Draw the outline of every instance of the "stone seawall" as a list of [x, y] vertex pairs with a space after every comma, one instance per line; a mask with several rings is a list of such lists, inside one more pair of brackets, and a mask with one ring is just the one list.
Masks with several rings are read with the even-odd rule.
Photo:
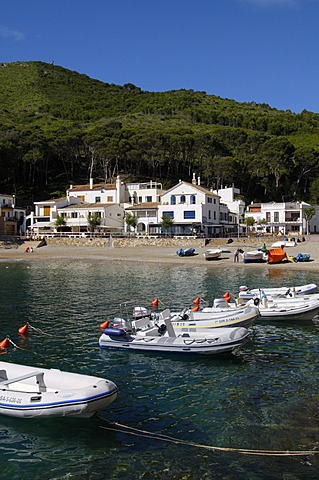
[[[243, 244], [255, 245], [257, 242], [262, 244], [265, 240], [261, 239], [254, 238], [256, 237], [236, 239], [238, 238], [230, 239], [222, 238], [210, 239], [191, 237], [185, 237], [163, 238], [150, 237], [102, 238], [76, 238], [58, 237], [50, 238], [51, 237], [45, 239], [48, 245], [74, 246], [93, 247], [115, 247], [119, 248], [128, 247], [168, 247], [187, 248], [191, 247], [198, 248], [204, 248], [202, 247], [213, 248], [219, 246]], [[273, 242], [273, 238], [266, 240]]]
[[[265, 243], [268, 248], [274, 242], [284, 238], [271, 236], [267, 237], [261, 237], [229, 238], [231, 239], [223, 238], [207, 239], [203, 238], [189, 237], [159, 238], [138, 236], [140, 237], [133, 237], [119, 238], [113, 237], [101, 238], [95, 237], [91, 238], [73, 237], [47, 237], [41, 242], [35, 239], [26, 241], [15, 239], [4, 241], [0, 241], [0, 248], [13, 249], [29, 247], [38, 248], [44, 245], [70, 246], [71, 247], [79, 246], [84, 247], [115, 247], [119, 248], [130, 247], [166, 247], [187, 248], [192, 247], [196, 249], [207, 247], [208, 248], [214, 248], [227, 245], [234, 247], [238, 245], [261, 246]], [[319, 235], [306, 237], [306, 241], [319, 242]]]
[[176, 238], [134, 237], [129, 238], [91, 238], [93, 239], [85, 238], [47, 238], [45, 242], [49, 245], [96, 247], [166, 247], [175, 246], [180, 248], [199, 247], [205, 246], [205, 239], [193, 238], [186, 239], [182, 238]]

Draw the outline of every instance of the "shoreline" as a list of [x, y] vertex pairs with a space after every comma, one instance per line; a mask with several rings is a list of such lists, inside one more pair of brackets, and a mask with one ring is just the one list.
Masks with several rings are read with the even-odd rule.
[[310, 262], [303, 262], [293, 263], [289, 261], [270, 265], [264, 262], [260, 263], [251, 263], [245, 264], [240, 257], [239, 262], [234, 263], [234, 252], [237, 247], [247, 251], [259, 248], [255, 245], [246, 245], [248, 243], [234, 242], [226, 246], [231, 253], [223, 253], [219, 259], [207, 261], [203, 255], [206, 250], [213, 247], [205, 246], [197, 246], [195, 250], [195, 255], [188, 257], [179, 257], [176, 253], [177, 249], [185, 247], [167, 246], [128, 246], [118, 247], [114, 246], [110, 247], [56, 245], [50, 244], [34, 248], [33, 253], [25, 253], [25, 246], [21, 246], [17, 248], [0, 248], [0, 262], [7, 261], [22, 261], [45, 260], [52, 259], [57, 260], [81, 261], [85, 260], [110, 262], [118, 262], [168, 264], [171, 266], [179, 265], [196, 266], [204, 266], [208, 268], [224, 267], [231, 268], [269, 268], [274, 269], [278, 268], [305, 270], [319, 270], [319, 242], [308, 242], [306, 241], [295, 246], [284, 248], [288, 256], [295, 256], [299, 253], [310, 253]]

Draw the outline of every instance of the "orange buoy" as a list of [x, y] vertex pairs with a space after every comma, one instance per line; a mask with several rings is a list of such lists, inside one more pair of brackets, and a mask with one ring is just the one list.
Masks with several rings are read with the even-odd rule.
[[223, 298], [230, 297], [230, 294], [228, 290], [223, 296]]
[[18, 331], [19, 334], [24, 335], [28, 332], [28, 324], [25, 324], [25, 325], [19, 328]]
[[196, 297], [193, 301], [194, 306], [195, 305], [199, 305], [200, 303], [200, 297]]
[[0, 342], [0, 349], [6, 349], [9, 345], [9, 340], [10, 339], [6, 338], [4, 340]]
[[156, 298], [152, 301], [152, 306], [155, 307], [157, 307], [159, 302], [159, 300], [160, 299]]
[[100, 324], [100, 328], [103, 330], [107, 328], [108, 328], [109, 324], [109, 322], [107, 319], [106, 321]]
[[228, 304], [230, 302], [231, 298], [230, 296], [226, 296], [228, 297], [224, 297], [225, 300]]
[[200, 308], [199, 305], [195, 305], [192, 309], [193, 312], [197, 312], [199, 309]]

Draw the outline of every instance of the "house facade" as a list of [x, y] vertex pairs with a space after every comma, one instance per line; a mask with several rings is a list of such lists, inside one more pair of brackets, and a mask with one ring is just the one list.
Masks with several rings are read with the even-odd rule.
[[25, 209], [17, 208], [15, 204], [15, 196], [2, 194], [0, 197], [0, 235], [18, 235], [24, 233], [24, 227]]
[[25, 231], [27, 232], [39, 234], [54, 230], [56, 221], [58, 214], [58, 210], [66, 206], [79, 204], [81, 203], [81, 199], [73, 197], [63, 197], [63, 198], [47, 200], [47, 201], [34, 202], [34, 212], [31, 212], [25, 219]]
[[309, 233], [319, 233], [319, 207], [314, 207], [307, 203], [303, 202], [284, 202], [280, 203], [272, 202], [270, 203], [262, 203], [258, 204], [252, 203], [247, 206], [245, 217], [251, 217], [255, 219], [255, 224], [252, 228], [252, 231], [262, 233], [266, 233], [276, 235], [286, 235], [290, 234], [295, 235], [305, 235], [308, 231], [308, 227], [304, 211], [310, 208], [314, 208], [316, 213], [309, 222]]
[[245, 213], [245, 203], [239, 189], [232, 186], [230, 187], [222, 187], [218, 190], [214, 190], [214, 193], [218, 194], [220, 198], [220, 204], [226, 206], [226, 213], [221, 211], [221, 223], [225, 223], [225, 235], [230, 236], [240, 235], [243, 230], [243, 221]]
[[88, 203], [93, 204], [93, 203], [112, 204], [117, 203], [119, 204], [125, 202], [125, 186], [121, 179], [118, 175], [114, 183], [96, 183], [96, 185], [91, 177], [89, 184], [81, 185], [70, 185], [69, 189], [65, 192], [68, 199], [72, 197], [77, 198], [84, 203]]
[[83, 203], [81, 202], [75, 205], [65, 205], [57, 209], [57, 213], [65, 220], [65, 226], [64, 228], [73, 233], [86, 233], [90, 228], [88, 218], [91, 215], [97, 214], [99, 218], [99, 224], [94, 229], [95, 232], [106, 234], [115, 233], [122, 233], [123, 229], [124, 212], [124, 208], [117, 204], [89, 203]]
[[191, 183], [180, 181], [178, 184], [167, 191], [161, 197], [161, 202], [158, 208], [158, 222], [160, 223], [164, 215], [169, 216], [173, 221], [171, 233], [175, 235], [183, 235], [202, 234], [208, 236], [220, 235], [223, 226], [220, 223], [220, 197], [211, 191], [195, 183]]

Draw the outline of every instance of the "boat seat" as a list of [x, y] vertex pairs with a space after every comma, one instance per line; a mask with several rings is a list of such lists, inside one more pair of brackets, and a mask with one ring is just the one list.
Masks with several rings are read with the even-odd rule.
[[151, 327], [149, 328], [138, 332], [138, 335], [143, 336], [148, 336], [155, 337], [159, 336], [158, 329], [158, 327]]
[[148, 325], [150, 321], [149, 317], [144, 317], [146, 318], [140, 318], [142, 319], [135, 320], [132, 322], [136, 329], [139, 329], [148, 326]]
[[27, 379], [29, 378], [36, 377], [36, 383], [37, 383], [39, 387], [39, 391], [42, 392], [46, 391], [46, 385], [45, 387], [43, 376], [44, 376], [44, 372], [40, 371], [33, 371], [17, 377], [0, 381], [0, 387], [9, 385], [13, 383], [17, 383]]

